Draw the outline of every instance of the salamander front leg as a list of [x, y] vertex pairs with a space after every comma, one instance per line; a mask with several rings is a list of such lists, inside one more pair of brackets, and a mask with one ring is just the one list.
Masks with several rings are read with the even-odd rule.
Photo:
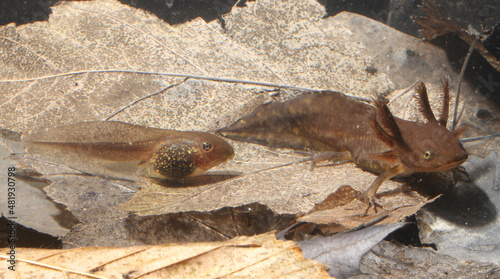
[[377, 207], [383, 208], [376, 201], [376, 193], [382, 184], [384, 182], [399, 174], [404, 172], [405, 168], [400, 165], [398, 165], [383, 173], [376, 178], [366, 192], [360, 196], [360, 200], [368, 202], [368, 206], [366, 210], [364, 215], [368, 214], [370, 208], [374, 209], [375, 213], [377, 213]]

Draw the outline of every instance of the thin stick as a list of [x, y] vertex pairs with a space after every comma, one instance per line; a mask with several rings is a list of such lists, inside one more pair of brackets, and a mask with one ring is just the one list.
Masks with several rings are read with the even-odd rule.
[[[23, 79], [11, 80], [0, 80], [0, 83], [7, 83], [24, 82], [37, 81], [62, 77], [77, 75], [96, 73], [128, 73], [144, 75], [169, 76], [170, 77], [180, 77], [192, 79], [206, 80], [220, 82], [230, 83], [247, 84], [260, 86], [267, 87], [271, 87], [283, 89], [290, 89], [308, 91], [321, 91], [321, 89], [315, 89], [311, 88], [288, 85], [279, 84], [268, 82], [260, 82], [247, 80], [243, 80], [227, 78], [221, 78], [206, 76], [202, 76], [186, 74], [168, 73], [164, 73], [144, 71], [127, 70], [109, 69], [104, 69], [102, 70], [86, 70], [70, 72], [58, 74], [39, 77]], [[371, 99], [363, 97], [348, 95], [350, 94], [344, 94], [344, 95], [363, 101], [370, 102]]]
[[497, 138], [495, 137], [500, 137], [500, 133], [495, 133], [497, 134], [494, 134], [486, 136], [481, 136], [464, 139], [462, 139], [461, 142], [465, 143], [470, 142], [483, 140], [488, 139]]
[[246, 80], [241, 80], [225, 78], [219, 78], [207, 76], [203, 76], [186, 74], [168, 73], [164, 73], [144, 71], [129, 70], [109, 69], [103, 69], [101, 70], [86, 70], [70, 72], [39, 77], [23, 79], [11, 80], [0, 80], [0, 83], [7, 83], [24, 82], [37, 81], [62, 77], [94, 73], [129, 73], [147, 75], [167, 76], [174, 77], [180, 77], [194, 79], [199, 79], [231, 83], [240, 83], [256, 85], [269, 87], [288, 88], [312, 91], [318, 90], [309, 88], [293, 86], [289, 85], [282, 85], [274, 83], [263, 82], [259, 82]]
[[[405, 94], [409, 91], [416, 85], [417, 81], [415, 82], [411, 85], [408, 87], [404, 89], [402, 89], [402, 91], [391, 100], [390, 99], [389, 104], [393, 103], [395, 101]], [[413, 95], [412, 96], [413, 98]]]
[[468, 52], [465, 60], [462, 66], [462, 67], [457, 84], [457, 91], [454, 109], [453, 119], [451, 129], [451, 131], [454, 131], [457, 125], [458, 119], [457, 121], [458, 108], [460, 92], [461, 82], [463, 78], [464, 74], [470, 58], [475, 47], [479, 39], [479, 36], [476, 36], [475, 39], [471, 45]]

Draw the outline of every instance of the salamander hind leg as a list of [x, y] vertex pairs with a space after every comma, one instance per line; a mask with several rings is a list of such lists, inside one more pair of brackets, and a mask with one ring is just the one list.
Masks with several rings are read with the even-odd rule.
[[350, 162], [354, 161], [353, 160], [351, 155], [349, 151], [341, 152], [328, 151], [324, 151], [320, 152], [296, 152], [300, 154], [308, 155], [309, 157], [301, 161], [306, 162], [311, 162], [310, 167], [311, 172], [317, 164], [324, 161]]

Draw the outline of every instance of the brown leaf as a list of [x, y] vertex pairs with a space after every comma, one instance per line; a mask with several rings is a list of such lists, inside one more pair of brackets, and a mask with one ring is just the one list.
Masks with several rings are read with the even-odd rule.
[[[195, 211], [172, 214], [155, 215], [145, 216], [132, 215], [127, 218], [125, 227], [129, 238], [140, 240], [145, 244], [160, 244], [178, 242], [195, 242], [227, 240], [239, 236], [250, 236], [271, 231], [279, 231], [284, 229], [294, 222], [298, 218], [294, 215], [277, 215], [265, 206], [255, 203], [236, 207], [226, 207], [216, 210], [208, 212], [203, 212]], [[71, 237], [77, 239], [78, 235], [71, 235]]]
[[[324, 209], [312, 212], [312, 213], [299, 218], [298, 221], [319, 224], [326, 224], [333, 225], [336, 231], [340, 232], [352, 229], [375, 222], [378, 224], [391, 224], [403, 221], [405, 217], [415, 214], [422, 206], [435, 200], [436, 198], [429, 200], [414, 192], [402, 195], [397, 195], [386, 193], [388, 195], [380, 195], [380, 203], [384, 205], [383, 209], [374, 214], [372, 210], [366, 215], [362, 214], [367, 207], [366, 203], [361, 202], [357, 199], [353, 199], [350, 203], [342, 206], [333, 206], [328, 209]], [[328, 200], [333, 200], [334, 192]], [[345, 197], [336, 195], [339, 200]]]
[[[4, 267], [0, 273], [3, 278], [27, 277], [32, 278], [65, 278], [69, 275], [73, 278], [149, 278], [212, 278], [217, 277], [232, 278], [259, 277], [314, 278], [330, 278], [326, 272], [324, 267], [316, 262], [304, 259], [298, 247], [294, 242], [276, 240], [273, 234], [264, 234], [252, 237], [240, 237], [230, 241], [175, 245], [149, 246], [138, 246], [123, 248], [84, 248], [68, 250], [56, 250], [17, 248], [16, 255], [18, 256], [14, 272]], [[2, 255], [11, 250], [0, 249]], [[6, 255], [0, 258], [7, 259]]]

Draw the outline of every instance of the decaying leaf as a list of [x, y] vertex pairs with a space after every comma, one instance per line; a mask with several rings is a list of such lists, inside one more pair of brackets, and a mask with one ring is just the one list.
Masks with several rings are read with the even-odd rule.
[[[281, 215], [277, 215], [265, 206], [256, 203], [237, 207], [226, 207], [216, 210], [208, 212], [193, 211], [174, 214], [169, 214], [145, 216], [131, 215], [125, 219], [125, 226], [128, 238], [139, 240], [145, 244], [158, 244], [178, 242], [195, 242], [227, 240], [239, 236], [250, 236], [271, 231], [279, 231], [284, 229], [294, 222], [297, 217], [293, 214]], [[66, 239], [78, 239], [78, 234], [70, 233]]]
[[336, 278], [346, 278], [355, 275], [359, 273], [359, 264], [362, 257], [371, 249], [382, 240], [390, 233], [406, 224], [402, 223], [396, 223], [389, 225], [379, 225], [352, 232], [326, 237], [319, 237], [299, 242], [304, 257], [316, 260], [326, 265], [328, 269], [328, 273]]
[[366, 278], [381, 277], [390, 279], [407, 278], [479, 278], [483, 279], [492, 278], [498, 278], [500, 275], [500, 266], [482, 262], [469, 260], [461, 260], [429, 250], [424, 248], [410, 247], [399, 244], [386, 241], [382, 241], [379, 245], [375, 246], [368, 254], [363, 257], [360, 268], [364, 275], [360, 275], [359, 278]]
[[[0, 275], [4, 278], [66, 278], [70, 276], [74, 278], [159, 278], [245, 278], [252, 277], [259, 278], [280, 277], [293, 278], [330, 278], [326, 272], [324, 266], [314, 261], [304, 259], [298, 246], [294, 242], [276, 240], [273, 234], [265, 234], [252, 237], [242, 237], [223, 242], [198, 243], [177, 245], [147, 246], [136, 246], [124, 248], [84, 248], [68, 250], [27, 249], [19, 248], [16, 251], [17, 260], [14, 271], [7, 269], [9, 262], [4, 259]], [[8, 258], [4, 254], [9, 251], [1, 248], [2, 259]]]
[[[22, 80], [28, 77], [36, 80], [1, 83], [8, 94], [4, 100], [4, 126], [10, 126], [23, 132], [59, 125], [64, 123], [103, 119], [133, 101], [158, 91], [179, 81], [178, 79], [141, 74], [112, 72], [87, 73], [44, 79], [38, 78], [63, 72], [117, 68], [130, 71], [134, 70], [185, 73], [196, 73], [224, 78], [252, 79], [257, 81], [286, 82], [277, 78], [276, 71], [281, 66], [272, 64], [264, 54], [257, 54], [247, 48], [228, 41], [225, 36], [199, 20], [175, 28], [115, 1], [101, 1], [64, 3], [55, 8], [48, 23], [37, 23], [20, 27], [8, 26], [2, 29], [4, 47], [8, 56], [5, 80]], [[230, 123], [241, 113], [241, 109], [255, 97], [253, 91], [261, 88], [202, 81], [190, 80], [170, 89], [163, 93], [139, 103], [113, 118], [127, 122], [145, 124], [150, 127], [172, 128], [182, 130], [206, 130]], [[335, 25], [326, 28], [315, 25], [320, 19], [321, 6], [311, 0], [304, 8], [309, 14], [304, 14], [301, 9], [287, 15], [285, 23], [297, 24], [297, 20], [307, 20], [310, 24], [299, 24], [289, 33], [283, 33], [282, 37], [295, 38], [301, 34], [302, 40], [289, 46], [290, 50], [298, 48], [303, 52], [314, 49], [307, 60], [302, 60], [302, 68], [310, 74], [301, 75], [308, 79], [295, 84], [304, 86], [325, 87], [335, 83], [342, 92], [358, 86], [361, 91], [351, 93], [359, 95], [370, 90], [363, 85], [371, 78], [363, 74], [353, 80], [350, 69], [354, 66], [360, 69], [364, 66], [362, 53], [363, 47], [355, 42], [341, 42], [350, 37], [349, 31]], [[234, 170], [233, 165], [224, 165], [218, 169], [249, 172], [281, 163], [265, 155], [274, 154], [263, 148], [245, 151], [240, 145], [239, 160], [250, 160], [247, 164], [236, 163], [239, 167]], [[332, 70], [330, 65], [307, 65], [311, 60], [331, 63], [349, 59], [352, 55], [358, 55], [353, 64], [344, 62], [338, 70]], [[318, 189], [319, 194], [312, 195], [311, 203], [304, 205], [300, 211], [306, 211], [326, 196], [329, 190]], [[267, 189], [266, 197], [279, 200], [274, 203], [280, 207], [288, 207], [282, 200], [284, 189], [275, 188], [271, 191], [279, 193], [270, 196]], [[29, 49], [38, 49], [25, 59], [32, 59], [31, 68], [25, 68], [23, 62], [15, 59], [23, 55]], [[262, 172], [251, 177], [270, 188], [274, 181], [262, 183], [273, 176]], [[64, 49], [68, 56], [62, 56], [49, 50], [51, 42]], [[300, 64], [292, 58], [303, 54], [290, 52], [292, 59], [286, 60], [288, 67]], [[329, 74], [318, 84], [318, 78], [324, 72], [314, 73], [315, 69], [328, 69]], [[67, 21], [69, 13], [83, 25], [75, 25]], [[294, 5], [284, 2], [274, 8], [283, 10]], [[271, 99], [265, 94], [260, 94], [258, 104]], [[65, 34], [71, 34], [73, 44], [67, 43]], [[228, 192], [221, 188], [214, 198]], [[25, 72], [36, 67], [49, 69]], [[258, 4], [250, 9], [265, 10]], [[6, 106], [17, 106], [19, 110], [11, 110]], [[248, 188], [249, 181], [245, 181], [241, 187]], [[263, 164], [253, 164], [262, 157]], [[240, 200], [226, 205], [242, 204]], [[291, 166], [290, 172], [300, 173]], [[29, 94], [20, 94], [29, 88]], [[144, 189], [148, 184], [139, 182]], [[295, 197], [302, 195], [288, 192]], [[210, 204], [205, 210], [214, 209]], [[324, 184], [319, 181], [313, 187]], [[38, 54], [45, 53], [42, 60]], [[250, 199], [244, 203], [254, 202]], [[242, 8], [241, 13], [248, 11]]]
[[319, 205], [324, 205], [325, 209], [317, 210], [305, 216], [298, 218], [298, 221], [317, 224], [338, 224], [336, 230], [340, 232], [356, 228], [365, 224], [369, 224], [375, 222], [378, 224], [391, 224], [403, 221], [405, 217], [413, 214], [426, 204], [436, 199], [429, 200], [414, 192], [410, 192], [403, 195], [397, 195], [391, 198], [391, 194], [383, 195], [380, 199], [382, 204], [384, 204], [384, 208], [375, 213], [365, 215], [361, 213], [366, 209], [366, 204], [354, 197], [350, 202], [342, 206], [331, 206], [325, 205], [333, 201], [341, 200], [342, 196], [333, 197], [338, 193], [332, 194], [327, 200]]

